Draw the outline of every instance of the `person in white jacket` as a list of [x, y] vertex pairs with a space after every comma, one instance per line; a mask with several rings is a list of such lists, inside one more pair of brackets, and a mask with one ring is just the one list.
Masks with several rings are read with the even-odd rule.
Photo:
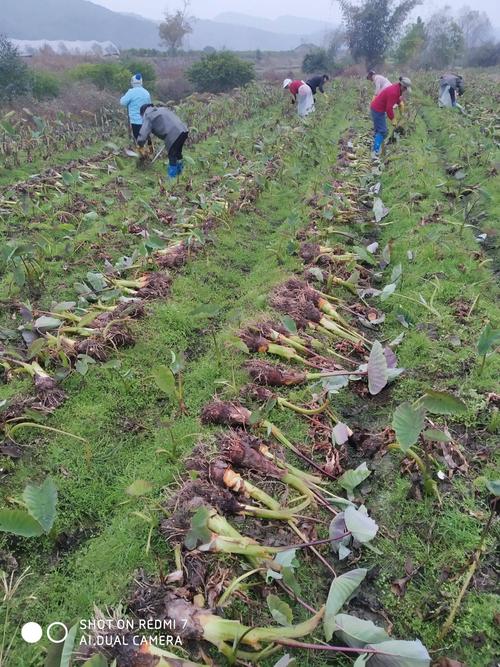
[[374, 96], [376, 96], [383, 90], [392, 84], [387, 78], [380, 74], [376, 74], [374, 70], [370, 70], [367, 75], [367, 79], [373, 82], [375, 87]]

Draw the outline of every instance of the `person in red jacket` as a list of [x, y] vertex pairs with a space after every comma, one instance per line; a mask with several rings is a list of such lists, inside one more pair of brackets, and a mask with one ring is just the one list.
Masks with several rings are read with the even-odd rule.
[[299, 117], [304, 117], [315, 110], [314, 96], [310, 86], [302, 80], [297, 80], [285, 79], [283, 83], [283, 89], [288, 89], [293, 98], [292, 103], [295, 103], [298, 99], [297, 109]]
[[386, 116], [392, 121], [394, 120], [394, 107], [402, 105], [402, 96], [406, 91], [411, 92], [411, 80], [406, 77], [400, 77], [398, 83], [389, 86], [383, 89], [372, 101], [370, 107], [374, 128], [374, 139], [372, 157], [379, 157], [383, 142], [387, 134], [387, 125]]

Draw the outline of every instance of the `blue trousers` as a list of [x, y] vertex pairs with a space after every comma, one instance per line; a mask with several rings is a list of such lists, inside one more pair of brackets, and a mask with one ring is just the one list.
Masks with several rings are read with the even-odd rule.
[[387, 134], [387, 121], [385, 112], [378, 112], [371, 109], [371, 113], [374, 129], [374, 138], [373, 149], [376, 153], [380, 152], [381, 147], [384, 140]]

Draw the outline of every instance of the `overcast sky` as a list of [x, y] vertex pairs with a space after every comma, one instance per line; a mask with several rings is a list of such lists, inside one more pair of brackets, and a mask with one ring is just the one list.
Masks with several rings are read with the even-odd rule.
[[[213, 18], [219, 13], [226, 11], [239, 12], [272, 19], [285, 14], [299, 16], [306, 16], [337, 23], [341, 20], [337, 2], [330, 0], [310, 0], [306, 2], [302, 0], [191, 0], [191, 14], [200, 18]], [[100, 4], [115, 11], [131, 12], [155, 19], [161, 18], [166, 7], [172, 10], [179, 8], [182, 3], [178, 0], [127, 0], [91, 0], [96, 4]], [[420, 14], [425, 17], [437, 8], [447, 5], [457, 9], [468, 3], [473, 9], [481, 10], [487, 12], [494, 26], [500, 27], [500, 2], [496, 0], [450, 0], [441, 2], [437, 0], [424, 0], [422, 6], [418, 7], [415, 14]]]

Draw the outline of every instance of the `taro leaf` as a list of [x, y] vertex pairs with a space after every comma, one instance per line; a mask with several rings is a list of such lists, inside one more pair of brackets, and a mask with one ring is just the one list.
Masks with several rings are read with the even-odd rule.
[[386, 358], [387, 364], [388, 369], [395, 369], [397, 366], [397, 357], [393, 350], [389, 347], [386, 346], [384, 349], [384, 354]]
[[376, 263], [373, 257], [368, 249], [362, 246], [356, 245], [351, 249], [358, 257], [362, 261], [370, 265], [374, 265]]
[[64, 173], [63, 171], [62, 177], [63, 183], [67, 186], [68, 186], [72, 185], [75, 181], [74, 176], [69, 171], [65, 171]]
[[301, 594], [301, 590], [300, 585], [295, 575], [293, 567], [283, 567], [282, 572], [283, 583], [295, 593], [295, 595], [300, 596]]
[[481, 333], [480, 337], [477, 344], [477, 350], [479, 355], [484, 356], [494, 349], [496, 346], [500, 345], [500, 329], [493, 329], [489, 323], [488, 323]]
[[335, 617], [345, 603], [359, 586], [367, 574], [367, 570], [363, 568], [353, 570], [335, 578], [331, 584], [326, 604], [325, 615], [323, 621], [324, 632], [326, 640], [330, 641], [333, 635], [335, 628]]
[[330, 394], [335, 394], [339, 393], [340, 389], [348, 386], [349, 382], [347, 375], [340, 375], [338, 376], [333, 376], [328, 378], [324, 378], [321, 383], [324, 389]]
[[74, 309], [76, 305], [76, 302], [72, 301], [68, 301], [66, 302], [60, 302], [54, 305], [51, 309], [53, 312], [57, 312], [57, 313], [66, 311], [70, 311]]
[[76, 638], [76, 635], [78, 630], [79, 624], [77, 623], [72, 626], [68, 633], [63, 645], [61, 657], [60, 667], [70, 667], [72, 660]]
[[185, 360], [184, 356], [182, 352], [177, 353], [171, 350], [171, 358], [172, 360], [170, 366], [171, 371], [175, 375], [184, 369], [185, 365]]
[[353, 506], [347, 506], [344, 512], [344, 519], [347, 530], [351, 533], [354, 539], [361, 543], [366, 543], [372, 540], [377, 533], [379, 527], [377, 523], [365, 513], [361, 509], [357, 509]]
[[324, 275], [322, 271], [318, 268], [316, 267], [312, 267], [310, 268], [309, 268], [307, 273], [318, 281], [318, 282], [323, 283], [324, 281]]
[[356, 617], [346, 614], [337, 614], [333, 620], [335, 634], [339, 636], [348, 646], [355, 648], [363, 648], [366, 644], [382, 642], [390, 638], [385, 630], [375, 625], [372, 621], [360, 619]]
[[32, 342], [29, 347], [28, 352], [28, 357], [30, 360], [36, 358], [43, 350], [47, 346], [47, 341], [44, 337], [40, 337]]
[[380, 264], [381, 264], [382, 268], [383, 268], [389, 264], [390, 264], [391, 258], [391, 245], [387, 244], [384, 248], [382, 252], [382, 260]]
[[208, 528], [207, 524], [209, 517], [209, 510], [205, 507], [200, 507], [192, 517], [190, 529], [186, 535], [184, 544], [188, 550], [195, 549], [198, 543], [205, 544], [209, 543], [212, 535], [210, 530]]
[[80, 375], [84, 376], [88, 373], [89, 365], [96, 363], [94, 359], [89, 356], [84, 354], [80, 354], [75, 365], [75, 369]]
[[5, 509], [0, 511], [0, 532], [6, 532], [25, 537], [39, 536], [44, 532], [42, 526], [31, 516], [26, 512], [16, 509]]
[[395, 292], [397, 285], [394, 283], [390, 283], [385, 286], [380, 294], [380, 298], [382, 302], [386, 300]]
[[288, 626], [292, 624], [293, 618], [293, 613], [291, 607], [277, 596], [272, 594], [269, 594], [266, 599], [269, 610], [272, 616], [277, 623], [283, 626]]
[[451, 415], [456, 415], [463, 414], [467, 409], [466, 405], [452, 394], [445, 392], [441, 392], [432, 390], [428, 390], [419, 401], [419, 405], [423, 406], [428, 411], [434, 414]]
[[390, 640], [374, 644], [369, 644], [364, 648], [379, 651], [375, 654], [372, 654], [367, 663], [368, 667], [430, 667], [431, 660], [426, 648], [419, 640], [412, 641], [396, 640]]
[[153, 370], [153, 376], [156, 383], [160, 390], [170, 397], [176, 397], [176, 384], [175, 377], [171, 369], [164, 365], [161, 365]]
[[395, 429], [397, 440], [403, 452], [406, 452], [413, 445], [417, 442], [424, 425], [425, 414], [423, 409], [414, 407], [408, 402], [404, 402], [395, 409], [393, 416], [392, 425]]
[[56, 516], [57, 494], [57, 489], [52, 479], [49, 476], [40, 486], [28, 485], [25, 488], [22, 496], [29, 513], [41, 526], [46, 533], [49, 533], [53, 525]]
[[126, 494], [135, 497], [146, 495], [153, 489], [152, 484], [146, 480], [138, 479], [126, 488]]
[[461, 169], [458, 169], [454, 174], [454, 178], [457, 180], [463, 180], [466, 176], [467, 175], [465, 171]]
[[47, 316], [41, 316], [35, 320], [34, 326], [37, 329], [46, 331], [56, 329], [62, 324], [62, 321], [56, 318]]
[[498, 480], [486, 480], [485, 483], [486, 488], [488, 489], [493, 496], [498, 497], [500, 496], [500, 479], [496, 479]]
[[332, 430], [332, 439], [334, 442], [334, 444], [341, 445], [348, 441], [351, 432], [347, 426], [339, 421]]
[[292, 657], [288, 654], [286, 654], [276, 663], [275, 663], [274, 667], [288, 667], [292, 666], [296, 664], [296, 659]]
[[[345, 512], [340, 512], [331, 522], [329, 528], [329, 536], [331, 541], [330, 545], [333, 552], [339, 554], [339, 558], [342, 559], [346, 557], [346, 549], [343, 550], [343, 555], [341, 556], [340, 551], [341, 547], [346, 548], [351, 540], [351, 534], [345, 534], [349, 532], [345, 522]], [[347, 550], [350, 553], [348, 549]]]
[[371, 473], [365, 461], [354, 470], [347, 470], [338, 480], [339, 485], [346, 490], [349, 499], [352, 500], [354, 496], [353, 495], [354, 488], [363, 482]]
[[298, 333], [297, 327], [295, 321], [290, 317], [286, 315], [282, 318], [282, 323], [288, 332], [294, 335]]
[[452, 439], [450, 435], [443, 431], [435, 429], [426, 429], [422, 434], [425, 440], [435, 442], [440, 442], [445, 443], [452, 442]]
[[387, 362], [383, 347], [379, 341], [374, 341], [370, 354], [367, 367], [368, 375], [368, 383], [370, 394], [375, 395], [379, 393], [387, 384]]
[[401, 263], [399, 263], [393, 268], [391, 276], [391, 283], [397, 283], [400, 278], [401, 278], [402, 274], [402, 267]]
[[87, 272], [86, 276], [86, 280], [95, 292], [100, 292], [106, 289], [107, 285], [105, 278], [102, 273]]

